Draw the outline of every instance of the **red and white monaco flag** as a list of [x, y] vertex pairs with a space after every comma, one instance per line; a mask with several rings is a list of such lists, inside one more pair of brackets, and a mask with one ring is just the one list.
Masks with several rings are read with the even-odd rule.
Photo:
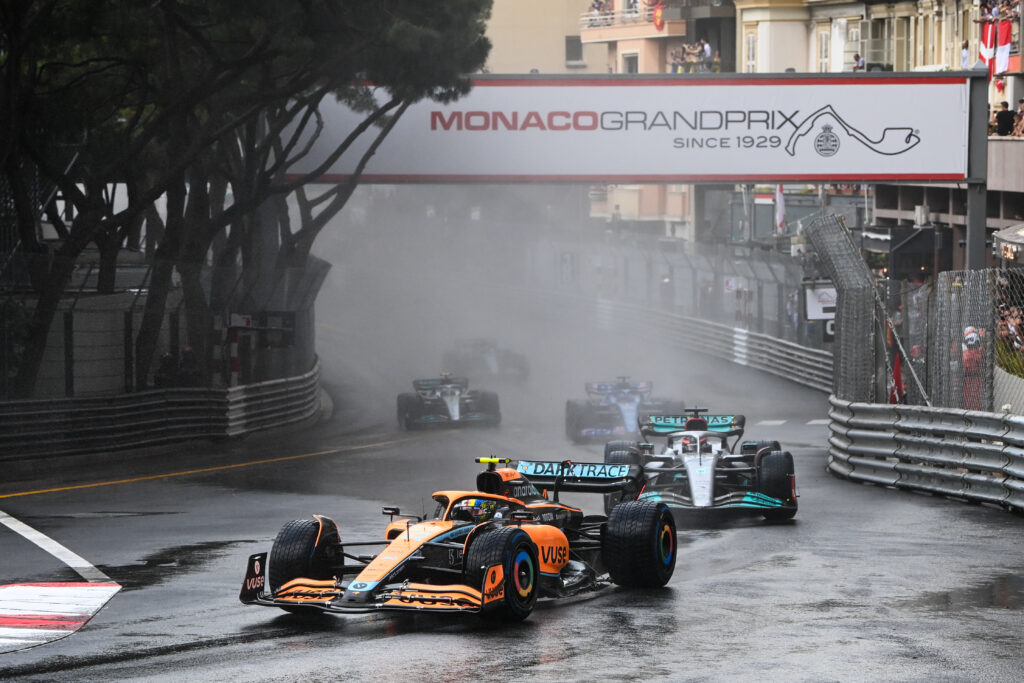
[[776, 186], [775, 195], [775, 212], [776, 234], [784, 234], [786, 225], [784, 196], [783, 191], [783, 186], [780, 184]]
[[1012, 38], [1012, 22], [1008, 20], [998, 21], [996, 33], [996, 43], [994, 72], [991, 68], [989, 73], [1002, 74], [1009, 70], [1009, 61]]
[[995, 47], [996, 25], [991, 22], [984, 22], [981, 26], [981, 41], [979, 54], [980, 58], [988, 68], [990, 78], [994, 71], [994, 57]]

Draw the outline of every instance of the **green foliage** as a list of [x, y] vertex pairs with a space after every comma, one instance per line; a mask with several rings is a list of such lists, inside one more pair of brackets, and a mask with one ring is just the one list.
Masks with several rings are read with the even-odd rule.
[[998, 340], [996, 347], [996, 357], [997, 365], [1007, 372], [1018, 377], [1024, 378], [1024, 354], [1021, 350], [1015, 349], [1011, 343], [1007, 340]]

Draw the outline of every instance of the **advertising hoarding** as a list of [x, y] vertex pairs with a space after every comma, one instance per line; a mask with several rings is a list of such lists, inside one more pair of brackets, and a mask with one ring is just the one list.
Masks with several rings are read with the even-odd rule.
[[[362, 178], [366, 182], [661, 182], [685, 183], [763, 181], [958, 181], [967, 178], [969, 78], [965, 75], [932, 74], [886, 75], [839, 74], [803, 77], [739, 75], [733, 77], [631, 76], [537, 78], [476, 76], [471, 93], [447, 105], [424, 100], [411, 106], [372, 157]], [[325, 129], [310, 158], [295, 173], [313, 168], [361, 119], [333, 100], [322, 105]], [[368, 133], [326, 173], [325, 181], [349, 176], [370, 142]]]

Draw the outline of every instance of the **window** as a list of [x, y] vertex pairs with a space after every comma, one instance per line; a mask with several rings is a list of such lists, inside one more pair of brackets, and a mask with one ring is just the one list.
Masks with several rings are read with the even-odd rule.
[[757, 44], [756, 27], [748, 28], [745, 37], [745, 72], [752, 73], [756, 72], [756, 56]]
[[633, 74], [639, 73], [638, 64], [638, 55], [634, 53], [635, 54], [624, 54], [622, 58], [622, 73]]
[[827, 27], [823, 30], [819, 30], [818, 35], [818, 72], [824, 73], [829, 71], [830, 36]]
[[565, 61], [568, 63], [583, 62], [583, 50], [580, 36], [565, 36]]

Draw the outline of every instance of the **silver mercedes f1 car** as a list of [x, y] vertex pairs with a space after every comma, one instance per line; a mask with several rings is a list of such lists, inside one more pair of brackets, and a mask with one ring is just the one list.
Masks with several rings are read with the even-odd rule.
[[[760, 514], [767, 520], [790, 520], [797, 512], [797, 492], [793, 458], [790, 452], [782, 450], [777, 441], [742, 441], [746, 418], [741, 415], [709, 415], [706, 408], [690, 408], [685, 415], [654, 415], [640, 421], [639, 429], [644, 441], [611, 441], [605, 445], [605, 462], [611, 464], [639, 464], [643, 466], [645, 486], [638, 499], [665, 502], [676, 512], [691, 510], [745, 510]], [[617, 494], [607, 494], [606, 506], [618, 503]], [[656, 437], [666, 440], [660, 449], [650, 440]]]
[[397, 398], [397, 418], [400, 427], [410, 430], [431, 427], [473, 425], [496, 427], [500, 424], [501, 416], [497, 393], [469, 389], [468, 378], [454, 377], [444, 372], [439, 378], [419, 379], [413, 382], [414, 392], [399, 394]]

